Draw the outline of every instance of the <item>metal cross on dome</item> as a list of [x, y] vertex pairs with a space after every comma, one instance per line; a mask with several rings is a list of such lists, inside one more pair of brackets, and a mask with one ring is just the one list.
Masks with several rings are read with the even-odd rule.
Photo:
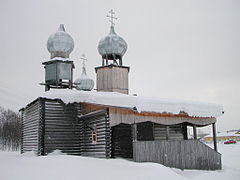
[[115, 13], [112, 9], [109, 11], [110, 15], [105, 16], [107, 17], [111, 20], [108, 21], [110, 21], [112, 26], [114, 26], [115, 25], [113, 21], [115, 20], [113, 19], [117, 20], [117, 17], [114, 16]]
[[83, 62], [83, 67], [85, 67], [85, 61], [87, 61], [87, 59], [85, 55], [86, 54], [82, 54], [82, 57], [80, 58]]

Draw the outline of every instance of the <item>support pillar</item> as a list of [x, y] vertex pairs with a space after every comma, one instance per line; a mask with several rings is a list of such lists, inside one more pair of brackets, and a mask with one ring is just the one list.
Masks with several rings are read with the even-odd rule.
[[122, 66], [122, 56], [121, 58], [120, 56], [119, 61], [120, 66]]
[[188, 132], [187, 125], [183, 124], [182, 126], [184, 138], [184, 140], [187, 140], [188, 138]]
[[104, 58], [102, 56], [102, 66], [104, 66]]
[[193, 125], [193, 131], [194, 139], [197, 140], [197, 132], [196, 125]]
[[133, 143], [132, 141], [133, 145], [133, 159], [136, 163], [137, 160], [136, 158], [136, 154], [137, 148], [136, 150], [137, 136], [137, 125], [135, 122], [132, 126], [132, 137]]
[[217, 150], [217, 144], [216, 131], [216, 126], [214, 122], [212, 125], [213, 135], [214, 149], [216, 152]]
[[132, 127], [132, 130], [133, 134], [132, 132], [133, 136], [133, 142], [136, 142], [137, 140], [137, 125], [135, 122]]

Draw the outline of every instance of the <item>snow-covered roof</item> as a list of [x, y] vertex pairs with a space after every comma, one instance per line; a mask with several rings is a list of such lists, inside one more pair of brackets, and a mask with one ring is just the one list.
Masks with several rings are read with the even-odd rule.
[[168, 99], [156, 98], [151, 98], [136, 96], [128, 95], [115, 92], [101, 92], [89, 91], [91, 92], [73, 90], [67, 89], [61, 89], [57, 90], [53, 89], [46, 92], [39, 96], [43, 98], [54, 99], [61, 99], [65, 103], [83, 102], [102, 105], [118, 107], [135, 109], [139, 112], [146, 112], [165, 113], [178, 114], [183, 111], [190, 116], [197, 117], [217, 117], [221, 115], [223, 111], [223, 107], [218, 105], [207, 103], [189, 101]]

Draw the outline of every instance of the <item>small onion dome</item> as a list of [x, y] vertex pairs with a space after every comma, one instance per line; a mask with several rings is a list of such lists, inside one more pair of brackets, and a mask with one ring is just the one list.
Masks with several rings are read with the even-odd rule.
[[54, 57], [69, 58], [69, 54], [73, 51], [74, 47], [74, 41], [72, 37], [67, 33], [65, 31], [64, 25], [62, 24], [60, 24], [58, 31], [50, 36], [48, 39], [47, 44], [47, 48], [51, 55], [51, 59], [56, 58]]
[[74, 83], [76, 86], [76, 88], [77, 90], [90, 91], [93, 89], [94, 85], [94, 80], [88, 77], [87, 75], [85, 66], [83, 66], [82, 73], [80, 77], [81, 78], [76, 79], [74, 82]]
[[98, 45], [98, 50], [99, 54], [106, 58], [108, 55], [108, 59], [110, 59], [114, 58], [114, 56], [118, 58], [123, 56], [127, 50], [127, 44], [124, 39], [119, 36], [116, 34], [113, 26], [111, 26], [110, 29], [110, 33], [105, 37], [101, 39]]

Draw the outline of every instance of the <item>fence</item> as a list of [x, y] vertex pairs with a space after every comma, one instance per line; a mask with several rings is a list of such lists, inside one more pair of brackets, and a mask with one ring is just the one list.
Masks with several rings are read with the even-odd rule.
[[133, 143], [133, 155], [134, 161], [139, 162], [154, 162], [162, 164], [168, 167], [173, 167], [183, 169], [193, 169], [210, 170], [214, 170], [221, 169], [221, 154], [215, 151], [206, 145], [201, 142], [197, 140], [163, 140], [159, 141], [138, 141]]

